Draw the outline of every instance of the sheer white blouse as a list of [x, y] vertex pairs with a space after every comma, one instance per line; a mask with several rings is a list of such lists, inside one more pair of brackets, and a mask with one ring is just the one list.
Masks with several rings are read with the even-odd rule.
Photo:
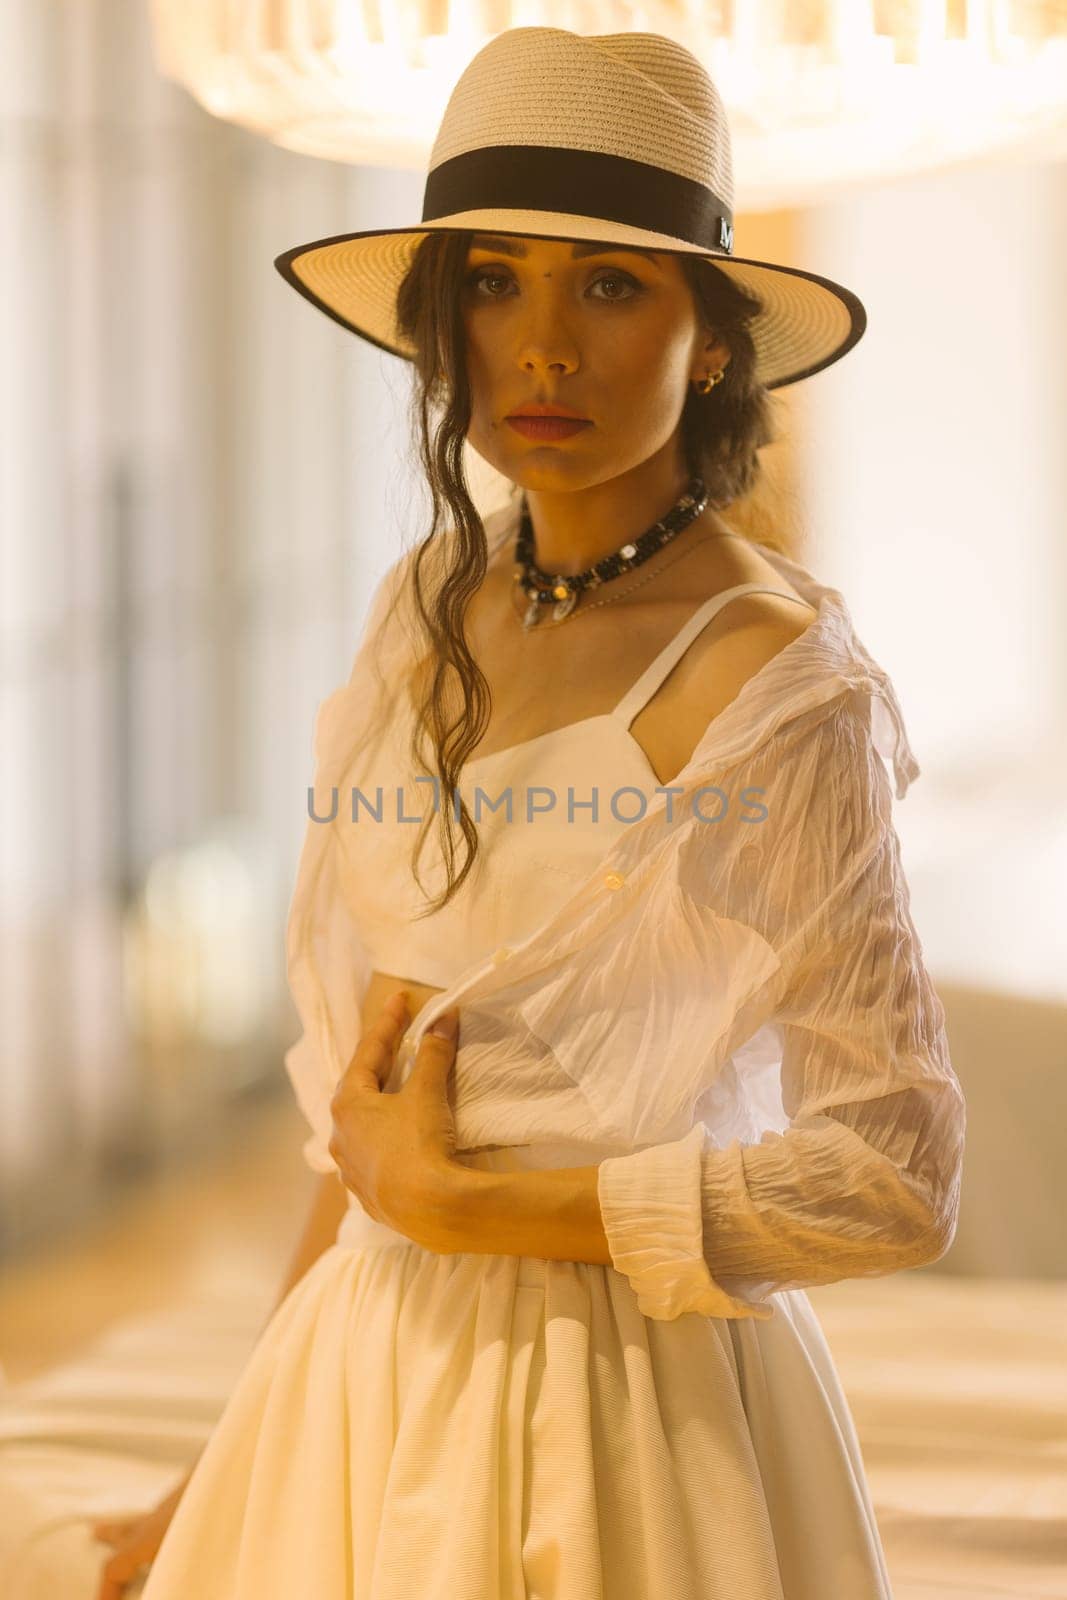
[[[776, 550], [756, 547], [818, 612], [803, 634], [772, 658], [706, 728], [687, 766], [623, 832], [577, 891], [524, 941], [469, 968], [414, 1018], [389, 1089], [403, 1081], [422, 1033], [439, 1013], [458, 1003], [462, 1028], [452, 1080], [458, 1149], [571, 1140], [598, 1162], [598, 1195], [614, 1267], [629, 1278], [645, 1315], [668, 1319], [690, 1312], [729, 1318], [773, 1316], [775, 1291], [891, 1272], [939, 1259], [956, 1234], [966, 1106], [948, 1055], [943, 1009], [925, 968], [901, 864], [886, 760], [900, 800], [918, 773], [892, 683], [857, 638], [842, 596]], [[312, 1132], [303, 1152], [313, 1171], [332, 1172], [330, 1097], [359, 1040], [361, 1005], [373, 967], [337, 863], [344, 803], [330, 822], [309, 820], [290, 909], [287, 938], [289, 983], [304, 1029], [284, 1063]], [[318, 708], [309, 814], [327, 816], [364, 733], [378, 682], [395, 681], [409, 644], [400, 617], [386, 627], [386, 610], [412, 559], [407, 551], [379, 584], [350, 679]]]

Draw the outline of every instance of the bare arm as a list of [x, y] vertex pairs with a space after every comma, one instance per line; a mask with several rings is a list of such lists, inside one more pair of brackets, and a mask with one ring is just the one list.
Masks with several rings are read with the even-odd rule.
[[339, 1173], [320, 1174], [314, 1186], [312, 1202], [293, 1252], [271, 1313], [272, 1318], [283, 1302], [316, 1261], [334, 1242], [346, 1209], [346, 1190], [340, 1179]]
[[460, 1248], [475, 1253], [507, 1254], [612, 1266], [613, 1262], [601, 1217], [596, 1164], [580, 1168], [522, 1170], [518, 1172], [500, 1172], [471, 1169], [458, 1176], [449, 1189], [447, 1199], [462, 1242]]

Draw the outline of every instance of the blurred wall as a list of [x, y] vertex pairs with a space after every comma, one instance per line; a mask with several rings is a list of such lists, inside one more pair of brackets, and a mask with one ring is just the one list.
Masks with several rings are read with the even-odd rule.
[[0, 1252], [67, 1226], [117, 1181], [190, 1146], [227, 1137], [227, 1112], [258, 1087], [279, 1088], [281, 1050], [296, 1022], [284, 985], [284, 920], [305, 819], [315, 705], [347, 674], [372, 588], [416, 502], [395, 446], [404, 384], [292, 293], [271, 265], [280, 249], [368, 213], [405, 209], [402, 181], [294, 157], [210, 117], [154, 71], [145, 8], [95, 4], [5, 8], [0, 26], [0, 188], [10, 247], [1, 256], [0, 330], [6, 355], [0, 375], [0, 887]]
[[868, 309], [870, 329], [845, 363], [806, 386], [811, 448], [804, 453], [812, 531], [811, 557], [824, 579], [844, 590], [863, 641], [894, 678], [921, 775], [895, 813], [916, 924], [945, 1009], [953, 1060], [969, 1101], [962, 1217], [955, 1244], [939, 1270], [1010, 1276], [1064, 1276], [1061, 1222], [1067, 1195], [1059, 1134], [1067, 1114], [1067, 940], [1062, 909], [1067, 888], [1067, 643], [1062, 621], [1067, 585], [1067, 455], [1061, 447], [1067, 424], [1067, 164], [1004, 163], [948, 171], [851, 195], [803, 214], [807, 265], [854, 286]]
[[808, 214], [805, 231], [809, 260], [816, 271], [837, 272], [858, 291], [868, 307], [871, 328], [845, 364], [809, 385], [812, 431], [819, 444], [807, 456], [816, 555], [830, 579], [847, 592], [868, 646], [893, 656], [892, 667], [923, 776], [901, 810], [927, 949], [943, 977], [1067, 1005], [1067, 950], [1061, 907], [1067, 876], [1067, 637], [1062, 623], [1067, 581], [1067, 452], [1067, 309], [1063, 289], [1067, 250], [1067, 164], [968, 167], [858, 195]]

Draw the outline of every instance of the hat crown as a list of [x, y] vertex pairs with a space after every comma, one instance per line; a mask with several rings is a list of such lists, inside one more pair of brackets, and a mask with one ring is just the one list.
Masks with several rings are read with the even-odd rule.
[[490, 40], [468, 63], [449, 97], [429, 161], [429, 172], [459, 156], [493, 147], [526, 146], [584, 151], [646, 163], [706, 187], [732, 212], [734, 193], [731, 145], [725, 107], [711, 78], [697, 58], [677, 41], [652, 33], [582, 35], [546, 26], [507, 29]]

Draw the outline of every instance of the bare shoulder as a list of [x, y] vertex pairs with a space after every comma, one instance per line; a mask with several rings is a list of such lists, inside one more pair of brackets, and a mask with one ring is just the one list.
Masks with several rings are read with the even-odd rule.
[[747, 681], [763, 669], [772, 659], [802, 636], [817, 616], [816, 610], [799, 597], [795, 600], [782, 595], [755, 592], [737, 597], [724, 606], [714, 619], [693, 658], [692, 685], [709, 685], [714, 698], [712, 710], [720, 709], [733, 700]]
[[818, 613], [804, 601], [797, 602], [774, 595], [754, 593], [739, 597], [724, 608], [715, 620], [722, 623], [721, 631], [714, 633], [709, 628], [704, 650], [694, 660], [690, 691], [699, 707], [697, 721], [704, 714], [715, 715], [736, 698], [747, 682], [759, 673], [778, 655], [803, 635]]
[[687, 764], [697, 743], [709, 725], [773, 659], [802, 636], [819, 614], [775, 570], [768, 560], [742, 540], [711, 541], [717, 548], [699, 579], [705, 593], [713, 595], [746, 582], [765, 582], [781, 593], [754, 592], [734, 597], [716, 612], [630, 727], [661, 781], [668, 782]]
[[725, 584], [719, 583], [719, 589], [747, 582], [765, 582], [778, 593], [756, 591], [734, 597], [716, 614], [703, 642], [703, 649], [694, 657], [694, 676], [705, 679], [712, 674], [717, 702], [723, 706], [736, 697], [744, 685], [784, 649], [801, 637], [817, 617], [817, 612], [756, 548], [747, 542], [732, 539], [721, 542], [726, 556]]
[[765, 635], [769, 645], [779, 638], [786, 642], [798, 636], [817, 617], [817, 612], [761, 551], [749, 539], [733, 537], [711, 539], [706, 547], [703, 568], [699, 575], [703, 592], [713, 595], [745, 583], [761, 583], [778, 592], [754, 592], [734, 597], [717, 614], [708, 633], [720, 638], [743, 633]]
[[723, 622], [717, 636], [723, 640], [747, 641], [746, 648], [757, 651], [761, 646], [772, 653], [801, 636], [817, 616], [817, 610], [798, 596], [794, 598], [778, 594], [755, 592], [737, 597], [724, 606], [717, 619]]

